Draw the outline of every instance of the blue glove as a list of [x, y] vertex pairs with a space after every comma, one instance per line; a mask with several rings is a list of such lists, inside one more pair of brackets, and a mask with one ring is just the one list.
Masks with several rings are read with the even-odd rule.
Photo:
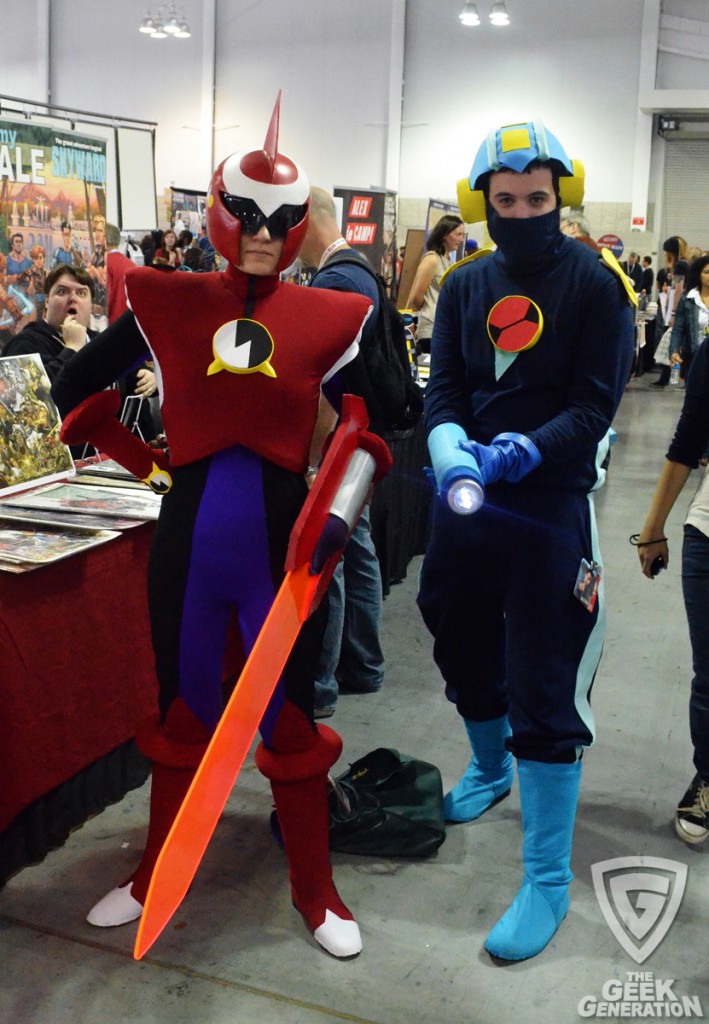
[[489, 447], [472, 440], [458, 440], [459, 448], [473, 457], [479, 467], [483, 482], [489, 484], [501, 480], [516, 483], [538, 466], [541, 462], [541, 454], [532, 441], [524, 435], [516, 433], [503, 433], [494, 437]]

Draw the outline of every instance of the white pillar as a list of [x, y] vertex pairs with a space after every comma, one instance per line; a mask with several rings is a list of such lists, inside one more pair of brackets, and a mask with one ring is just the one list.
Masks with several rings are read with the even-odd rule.
[[202, 0], [203, 11], [202, 20], [203, 43], [200, 132], [199, 137], [201, 174], [203, 178], [203, 189], [207, 189], [214, 169], [215, 137], [214, 123], [215, 119], [215, 75], [216, 53], [216, 0]]
[[403, 96], [406, 16], [406, 0], [391, 0], [392, 13], [391, 18], [390, 66], [389, 83], [388, 118], [385, 169], [385, 188], [398, 193], [400, 173], [402, 118]]
[[638, 111], [636, 124], [631, 202], [631, 230], [647, 231], [647, 214], [653, 131], [653, 115], [640, 109], [641, 97], [651, 94], [656, 88], [656, 72], [661, 10], [661, 0], [644, 0], [643, 16], [641, 36], [641, 50], [638, 89]]

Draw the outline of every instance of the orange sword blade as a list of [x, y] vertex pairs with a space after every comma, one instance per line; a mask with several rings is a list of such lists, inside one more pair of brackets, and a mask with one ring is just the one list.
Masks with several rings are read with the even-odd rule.
[[167, 924], [187, 892], [252, 742], [300, 629], [308, 614], [312, 596], [321, 578], [310, 574], [307, 564], [286, 574], [243, 670], [156, 862], [139, 925], [134, 952], [135, 959], [140, 959], [155, 941]]

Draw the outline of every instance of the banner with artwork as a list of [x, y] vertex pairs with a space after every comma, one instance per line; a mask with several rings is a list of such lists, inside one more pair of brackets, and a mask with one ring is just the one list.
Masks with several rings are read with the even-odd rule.
[[106, 211], [106, 140], [83, 135], [66, 128], [0, 118], [0, 329], [13, 334], [18, 324], [18, 311], [22, 313], [21, 324], [42, 316], [45, 301], [44, 286], [46, 275], [52, 267], [61, 264], [85, 268], [94, 283], [94, 315], [99, 318], [105, 316], [106, 300], [105, 241]]
[[337, 187], [333, 190], [335, 197], [341, 197], [343, 204], [343, 214], [342, 233], [348, 244], [367, 258], [374, 269], [381, 274], [389, 289], [393, 283], [396, 257], [396, 193], [372, 189], [357, 189]]

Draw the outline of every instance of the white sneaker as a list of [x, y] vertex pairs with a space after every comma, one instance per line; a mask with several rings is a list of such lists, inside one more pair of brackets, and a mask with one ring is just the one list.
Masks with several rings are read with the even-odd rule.
[[132, 897], [131, 892], [133, 883], [130, 882], [121, 887], [114, 888], [93, 907], [87, 916], [87, 922], [98, 927], [112, 927], [122, 925], [134, 921], [141, 916], [144, 906]]
[[355, 921], [341, 919], [331, 911], [327, 909], [324, 923], [314, 931], [314, 936], [318, 943], [329, 953], [335, 957], [342, 958], [350, 958], [358, 955], [362, 949], [362, 941], [358, 926]]

